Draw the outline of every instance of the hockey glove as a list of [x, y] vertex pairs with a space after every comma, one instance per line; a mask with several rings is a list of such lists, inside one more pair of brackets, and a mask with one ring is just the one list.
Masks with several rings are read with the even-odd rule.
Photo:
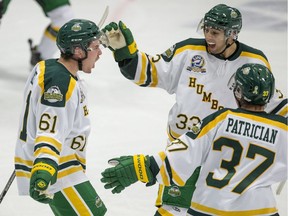
[[101, 182], [105, 183], [104, 188], [109, 189], [113, 188], [112, 190], [112, 194], [119, 193], [127, 187], [139, 180], [145, 183], [149, 182], [153, 182], [154, 177], [149, 167], [150, 165], [150, 160], [149, 156], [139, 155], [135, 155], [133, 156], [122, 156], [119, 158], [114, 158], [109, 160], [108, 162], [110, 165], [114, 165], [114, 167], [105, 169], [105, 171], [101, 173], [103, 177], [101, 180]]
[[50, 159], [46, 159], [42, 158], [43, 159], [36, 159], [36, 160], [33, 167], [31, 172], [30, 187], [30, 195], [33, 199], [42, 203], [48, 203], [52, 201], [54, 197], [46, 193], [46, 190], [50, 184], [54, 184], [56, 182], [57, 176], [57, 166], [55, 162]]
[[119, 62], [126, 59], [131, 59], [135, 57], [137, 53], [138, 50], [132, 34], [129, 28], [127, 28], [125, 24], [121, 21], [120, 20], [118, 25], [114, 22], [112, 22], [104, 27], [102, 30], [107, 36], [108, 40], [109, 40], [109, 44], [108, 48], [113, 51], [115, 60], [117, 62]]

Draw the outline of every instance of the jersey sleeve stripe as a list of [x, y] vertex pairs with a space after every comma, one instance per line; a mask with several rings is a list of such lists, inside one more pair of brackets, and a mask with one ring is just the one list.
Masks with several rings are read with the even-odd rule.
[[59, 152], [61, 152], [62, 148], [62, 144], [55, 139], [54, 139], [50, 137], [42, 136], [38, 136], [35, 141], [35, 145], [37, 145], [39, 143], [48, 143], [55, 147], [55, 149]]
[[51, 157], [53, 157], [53, 161], [54, 160], [59, 161], [60, 156], [57, 154], [52, 150], [49, 148], [43, 147], [38, 149], [34, 152], [34, 156], [37, 157], [47, 157], [52, 159]]
[[19, 157], [15, 157], [14, 160], [15, 163], [23, 164], [31, 167], [33, 166], [33, 161], [31, 160], [25, 160]]
[[286, 116], [288, 112], [288, 108], [287, 103], [288, 103], [288, 99], [287, 98], [285, 99], [269, 113], [273, 114], [277, 114], [285, 117]]
[[146, 77], [146, 72], [147, 62], [147, 58], [145, 54], [146, 53], [142, 53], [141, 51], [141, 58], [142, 64], [141, 68], [142, 68], [140, 75], [139, 81], [135, 83], [138, 85], [141, 85], [145, 83]]

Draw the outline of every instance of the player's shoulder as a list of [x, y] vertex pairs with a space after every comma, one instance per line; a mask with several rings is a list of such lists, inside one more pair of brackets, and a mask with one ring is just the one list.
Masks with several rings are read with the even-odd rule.
[[41, 101], [44, 104], [54, 106], [65, 106], [66, 101], [69, 99], [76, 87], [77, 77], [74, 77], [62, 64], [58, 63], [56, 59], [48, 59], [50, 60], [43, 61], [39, 63], [39, 69], [38, 84], [44, 93], [43, 93]]
[[206, 49], [206, 43], [204, 38], [189, 38], [184, 40], [183, 40], [177, 43], [176, 42], [176, 46], [177, 48], [186, 47], [190, 47], [190, 49], [193, 49], [193, 47], [200, 46]]
[[206, 44], [204, 39], [190, 38], [178, 42], [168, 49], [163, 53], [161, 55], [164, 60], [168, 62], [169, 61], [176, 55], [180, 54], [184, 54], [191, 51], [205, 51], [206, 53]]
[[241, 51], [244, 52], [254, 54], [259, 55], [266, 58], [267, 59], [263, 51], [254, 47], [248, 45], [244, 43], [239, 42], [239, 46]]
[[71, 80], [72, 82], [77, 81], [77, 77], [73, 76], [64, 66], [57, 61], [57, 59], [48, 59], [50, 60], [43, 61], [42, 66], [40, 66], [40, 73], [42, 73], [43, 83], [44, 81], [45, 85], [52, 85], [56, 84], [64, 88], [68, 86], [70, 84]]
[[235, 108], [237, 109], [229, 109], [231, 114], [239, 117], [243, 117], [246, 118], [254, 120], [252, 121], [257, 121], [262, 122], [273, 125], [282, 125], [282, 126], [286, 125], [287, 128], [287, 118], [283, 117], [283, 116], [271, 113], [263, 112], [255, 112], [239, 108]]

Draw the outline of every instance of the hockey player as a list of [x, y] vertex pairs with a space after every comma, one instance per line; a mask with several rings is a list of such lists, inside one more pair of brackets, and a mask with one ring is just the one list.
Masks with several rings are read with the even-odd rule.
[[[45, 60], [51, 58], [53, 58], [58, 49], [55, 42], [60, 27], [65, 23], [70, 20], [74, 18], [74, 13], [70, 4], [69, 0], [35, 0], [41, 7], [45, 15], [50, 18], [51, 22], [48, 26], [43, 33], [40, 43], [36, 46], [33, 45], [32, 39], [27, 40], [29, 41], [31, 54], [30, 63], [32, 67], [41, 60]], [[2, 15], [6, 12], [8, 6], [11, 0], [3, 0], [0, 3], [0, 20]], [[3, 5], [1, 11], [1, 4]]]
[[105, 169], [102, 173], [102, 181], [105, 185], [106, 190], [112, 188], [112, 193], [119, 193], [130, 185], [138, 181], [146, 182], [152, 182], [156, 179], [160, 184], [183, 186], [197, 167], [202, 166], [188, 213], [188, 215], [198, 216], [223, 215], [239, 215], [243, 216], [258, 215], [278, 216], [276, 204], [271, 185], [287, 179], [287, 122], [284, 117], [264, 112], [264, 108], [274, 93], [274, 77], [267, 67], [259, 64], [245, 64], [237, 70], [234, 80], [233, 91], [239, 109], [225, 108], [211, 114], [200, 123], [168, 145], [164, 151], [152, 156], [137, 155], [120, 157], [109, 160], [109, 163], [117, 166]]
[[[264, 65], [270, 69], [269, 63], [263, 52], [242, 43], [238, 41], [238, 35], [242, 27], [242, 17], [240, 11], [235, 8], [220, 3], [207, 12], [199, 25], [204, 33], [205, 38], [201, 39], [190, 38], [177, 43], [163, 53], [153, 56], [139, 51], [130, 29], [126, 27], [121, 20], [117, 25], [114, 21], [104, 28], [110, 42], [110, 48], [113, 52], [114, 57], [119, 66], [121, 72], [125, 77], [141, 87], [156, 87], [164, 89], [170, 94], [175, 94], [177, 100], [169, 113], [167, 128], [168, 140], [168, 144], [198, 124], [201, 119], [215, 111], [226, 107], [237, 108], [236, 104], [232, 94], [228, 89], [224, 87], [234, 72], [242, 65], [246, 63], [256, 63]], [[155, 215], [164, 215], [168, 214], [185, 216], [186, 212], [190, 205], [191, 197], [195, 188], [195, 184], [199, 171], [198, 167], [192, 177], [187, 181], [185, 186], [174, 185], [167, 187], [160, 185], [156, 202], [156, 206], [159, 207]], [[277, 90], [266, 109], [267, 112], [276, 113], [287, 116], [287, 100], [279, 90]]]
[[101, 46], [107, 42], [106, 37], [92, 21], [81, 19], [73, 19], [62, 26], [57, 36], [57, 44], [62, 56], [58, 59], [50, 59], [37, 63], [27, 81], [25, 88], [24, 99], [25, 103], [22, 111], [15, 153], [15, 166], [19, 195], [29, 195], [37, 201], [49, 204], [54, 214], [58, 216], [96, 215], [100, 216], [105, 214], [106, 208], [85, 174], [86, 166], [86, 149], [90, 131], [89, 108], [87, 102], [87, 95], [82, 81], [78, 75], [78, 70], [89, 74], [102, 53]]

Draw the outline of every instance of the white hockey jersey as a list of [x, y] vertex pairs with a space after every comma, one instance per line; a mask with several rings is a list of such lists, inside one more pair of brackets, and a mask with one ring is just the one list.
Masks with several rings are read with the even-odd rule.
[[[175, 94], [176, 102], [169, 112], [167, 129], [170, 141], [175, 139], [190, 129], [206, 116], [224, 107], [233, 108], [237, 108], [233, 93], [227, 86], [229, 80], [239, 67], [246, 63], [257, 63], [265, 65], [270, 69], [269, 63], [265, 55], [260, 51], [236, 41], [238, 47], [235, 53], [227, 59], [209, 54], [206, 49], [206, 43], [204, 39], [194, 39], [190, 38], [176, 44], [161, 55], [151, 56], [145, 53], [139, 51], [138, 56], [130, 61], [124, 61], [119, 63], [121, 72], [126, 78], [131, 80], [138, 85], [144, 87], [158, 87], [164, 89], [170, 94]], [[288, 112], [287, 104], [287, 100], [278, 89], [265, 111], [279, 114], [286, 117]]]
[[23, 106], [20, 120], [18, 138], [15, 151], [15, 166], [19, 195], [25, 195], [29, 194], [29, 190], [30, 172], [33, 166], [33, 163], [36, 158], [48, 158], [54, 160], [58, 165], [57, 182], [48, 188], [47, 193], [54, 193], [62, 189], [88, 180], [84, 173], [86, 166], [86, 149], [87, 139], [90, 132], [90, 123], [85, 90], [82, 82], [79, 77], [75, 77], [61, 64], [55, 59], [42, 61], [35, 66], [25, 86], [24, 97], [25, 104]]
[[210, 215], [237, 215], [241, 216], [254, 215], [272, 215], [277, 213], [277, 209], [271, 185], [287, 179], [287, 121], [284, 117], [263, 112], [259, 113], [251, 112], [240, 109], [227, 109], [226, 108], [214, 113], [205, 118], [200, 126], [195, 126], [192, 130], [181, 136], [170, 144], [165, 151], [153, 156], [157, 164], [156, 169], [158, 169], [157, 180], [160, 184], [169, 185], [176, 184], [180, 186], [184, 185], [186, 181], [197, 167], [201, 165], [201, 170], [200, 174], [188, 213], [195, 216]]

